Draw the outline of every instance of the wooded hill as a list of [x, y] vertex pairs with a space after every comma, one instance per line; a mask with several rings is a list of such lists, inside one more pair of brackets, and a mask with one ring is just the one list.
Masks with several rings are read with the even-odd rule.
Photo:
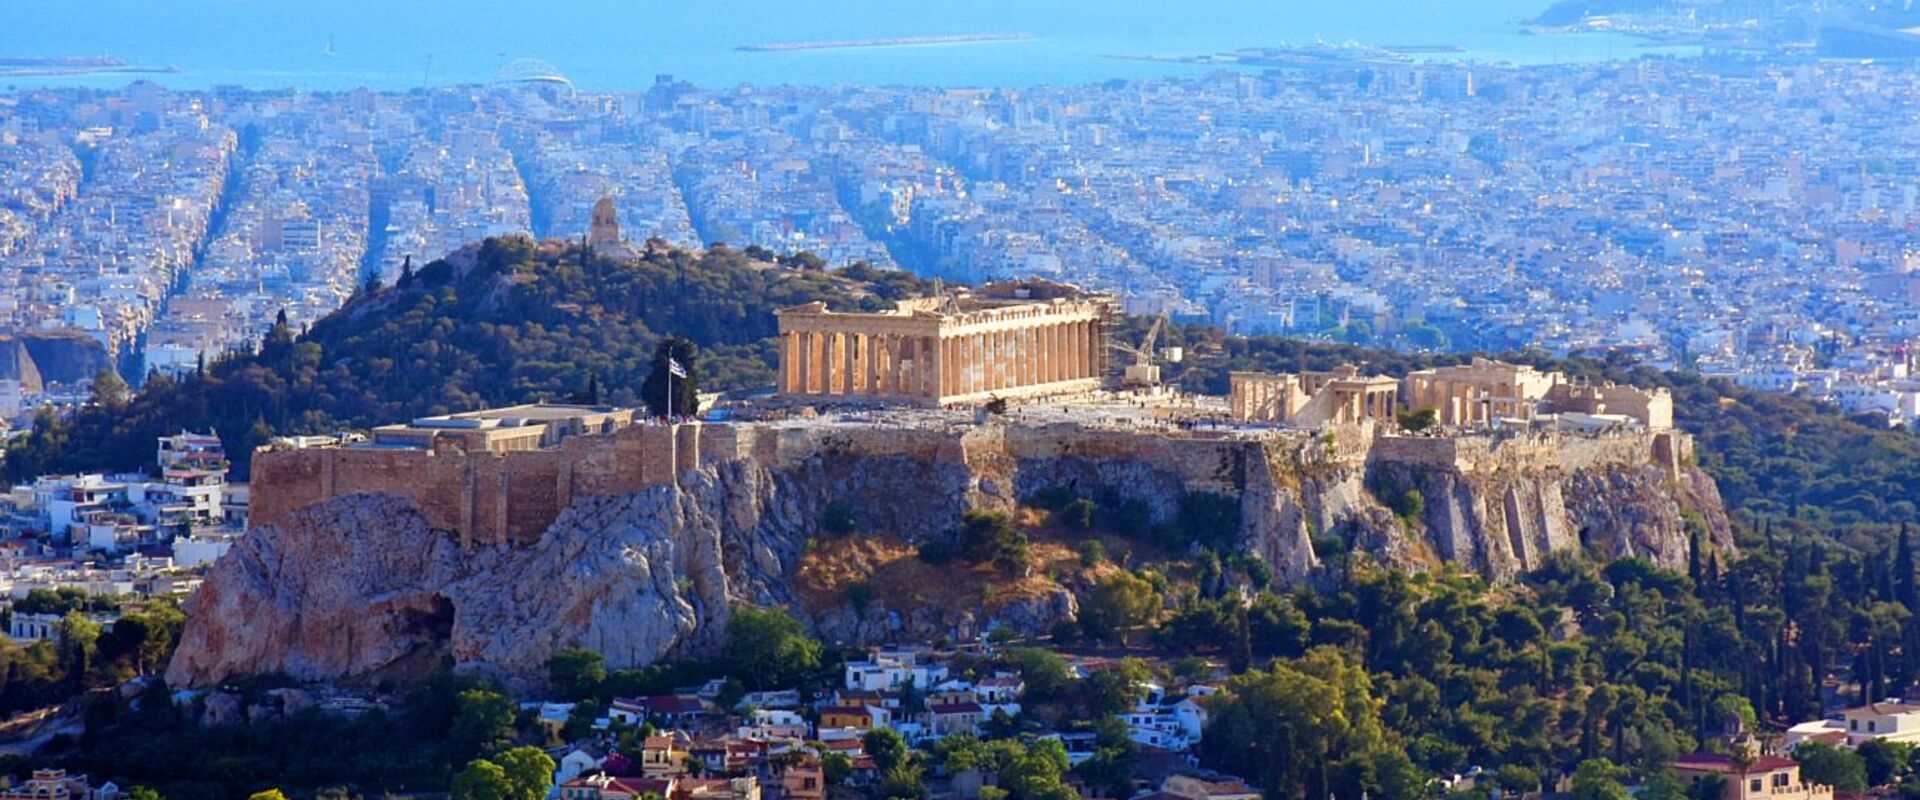
[[[598, 395], [603, 402], [635, 405], [656, 344], [669, 333], [696, 343], [703, 390], [771, 385], [777, 364], [775, 308], [819, 300], [839, 309], [881, 309], [897, 298], [928, 292], [931, 286], [907, 274], [857, 265], [832, 272], [811, 255], [779, 256], [759, 248], [713, 247], [701, 252], [655, 246], [635, 260], [605, 259], [576, 246], [506, 237], [487, 241], [405, 275], [392, 287], [370, 287], [304, 333], [277, 324], [251, 351], [231, 354], [182, 379], [151, 378], [137, 394], [105, 391], [97, 403], [65, 421], [46, 416], [6, 451], [5, 476], [17, 482], [45, 472], [146, 468], [155, 436], [186, 430], [217, 430], [243, 479], [251, 449], [276, 434], [322, 433], [487, 406]], [[1730, 508], [1753, 529], [1765, 518], [1786, 531], [1831, 534], [1861, 550], [1885, 547], [1891, 526], [1920, 520], [1920, 438], [1869, 417], [1851, 418], [1804, 397], [1752, 391], [1690, 375], [1639, 368], [1625, 360], [1553, 359], [1536, 352], [1499, 356], [1590, 379], [1672, 388], [1678, 425], [1699, 437], [1700, 464], [1716, 478]], [[1383, 375], [1466, 360], [1471, 356], [1417, 354], [1269, 337], [1237, 338], [1209, 326], [1174, 326], [1163, 343], [1184, 346], [1190, 357], [1167, 372], [1190, 390], [1224, 395], [1230, 370], [1298, 371], [1353, 363]], [[1147, 321], [1131, 318], [1114, 335], [1136, 342]]]
[[360, 429], [421, 416], [542, 400], [581, 399], [596, 392], [602, 402], [635, 406], [657, 343], [667, 334], [689, 339], [700, 347], [701, 389], [724, 390], [771, 384], [777, 363], [775, 308], [818, 301], [843, 310], [888, 308], [894, 299], [931, 290], [912, 275], [859, 265], [829, 272], [812, 256], [778, 257], [762, 249], [716, 246], [700, 252], [656, 246], [633, 260], [599, 257], [580, 247], [515, 237], [490, 240], [404, 274], [390, 287], [370, 286], [303, 333], [276, 323], [254, 348], [227, 355], [180, 379], [152, 376], [136, 395], [114, 390], [96, 392], [96, 402], [65, 421], [46, 415], [7, 449], [5, 473], [14, 482], [48, 472], [148, 468], [155, 437], [184, 430], [217, 430], [242, 480], [253, 448], [273, 436]]

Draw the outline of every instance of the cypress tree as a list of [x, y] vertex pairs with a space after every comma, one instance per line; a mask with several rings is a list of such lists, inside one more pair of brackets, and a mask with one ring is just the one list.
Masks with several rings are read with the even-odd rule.
[[1696, 587], [1700, 586], [1703, 577], [1700, 553], [1700, 538], [1698, 530], [1691, 530], [1689, 537], [1688, 562], [1688, 576]]
[[1916, 594], [1914, 553], [1909, 528], [1903, 522], [1898, 540], [1896, 555], [1893, 563], [1895, 571], [1894, 582], [1897, 592], [1897, 600], [1911, 612], [1920, 610], [1920, 594]]

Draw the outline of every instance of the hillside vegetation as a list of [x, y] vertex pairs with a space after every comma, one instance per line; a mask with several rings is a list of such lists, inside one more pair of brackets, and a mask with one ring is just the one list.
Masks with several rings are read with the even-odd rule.
[[185, 429], [218, 431], [240, 477], [246, 474], [251, 449], [274, 435], [321, 433], [372, 426], [419, 416], [541, 400], [563, 400], [597, 393], [601, 401], [635, 406], [657, 343], [667, 334], [691, 340], [700, 348], [700, 388], [724, 390], [770, 384], [777, 364], [775, 308], [819, 300], [839, 309], [877, 309], [927, 288], [910, 275], [857, 265], [829, 273], [810, 256], [778, 257], [762, 249], [716, 246], [701, 252], [653, 247], [635, 261], [601, 257], [579, 247], [502, 237], [405, 274], [391, 287], [370, 287], [304, 333], [276, 324], [253, 350], [228, 355], [179, 380], [155, 376], [134, 396], [107, 392], [69, 421], [45, 416], [6, 452], [5, 475], [14, 482], [47, 472], [145, 468], [151, 461], [154, 437]]

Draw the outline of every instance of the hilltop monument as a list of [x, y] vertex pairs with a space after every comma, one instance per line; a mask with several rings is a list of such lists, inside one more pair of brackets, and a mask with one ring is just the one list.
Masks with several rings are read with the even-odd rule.
[[1031, 280], [988, 284], [975, 291], [945, 296], [903, 299], [889, 312], [835, 312], [818, 302], [776, 311], [780, 338], [779, 394], [811, 401], [859, 401], [921, 405], [941, 405], [1091, 392], [1100, 387], [1106, 368], [1106, 323], [1113, 309], [1112, 297], [1063, 284]]
[[621, 234], [616, 206], [612, 197], [601, 197], [592, 208], [587, 244], [597, 255], [620, 257], [633, 255], [633, 248], [624, 239]]

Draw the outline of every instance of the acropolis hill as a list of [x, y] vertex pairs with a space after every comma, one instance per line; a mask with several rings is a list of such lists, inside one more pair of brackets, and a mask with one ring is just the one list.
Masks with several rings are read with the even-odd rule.
[[[279, 672], [311, 679], [407, 677], [449, 657], [462, 668], [512, 677], [534, 676], [555, 649], [591, 646], [618, 668], [711, 648], [735, 603], [788, 605], [830, 643], [974, 633], [999, 623], [1033, 634], [1074, 613], [1083, 584], [1067, 569], [954, 598], [879, 593], [861, 604], [805, 579], [815, 543], [832, 540], [829, 517], [863, 540], [906, 546], [948, 538], [966, 509], [1018, 509], [1066, 491], [1110, 510], [1130, 505], [1163, 525], [1193, 496], [1225, 498], [1238, 513], [1233, 548], [1266, 561], [1277, 584], [1315, 583], [1355, 558], [1413, 570], [1448, 564], [1501, 581], [1567, 548], [1681, 565], [1695, 536], [1703, 547], [1730, 547], [1730, 530], [1713, 483], [1691, 465], [1691, 438], [1672, 429], [1665, 393], [1569, 384], [1562, 376], [1486, 361], [1382, 380], [1352, 369], [1289, 376], [1236, 374], [1233, 398], [1192, 397], [1156, 387], [1124, 392], [1106, 378], [1104, 325], [1082, 298], [1024, 297], [904, 305], [904, 313], [822, 315], [816, 307], [783, 313], [780, 391], [729, 407], [727, 421], [663, 425], [611, 407], [534, 406], [422, 419], [377, 429], [368, 442], [286, 442], [255, 455], [253, 531], [220, 563], [194, 602], [169, 682], [199, 686], [245, 672]], [[1432, 428], [1404, 430], [1399, 412], [1431, 408]], [[1021, 362], [1038, 345], [1050, 361]], [[1001, 410], [1003, 396], [1028, 398]]]

